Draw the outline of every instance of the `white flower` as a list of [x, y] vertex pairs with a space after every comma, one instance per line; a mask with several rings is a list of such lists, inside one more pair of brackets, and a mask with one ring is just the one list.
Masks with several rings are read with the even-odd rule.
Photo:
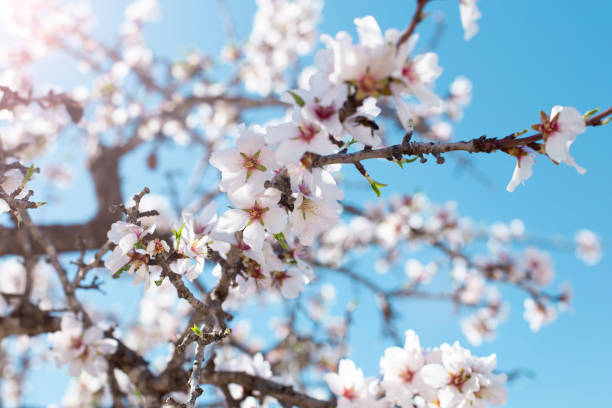
[[316, 154], [325, 155], [335, 152], [337, 148], [329, 139], [329, 135], [325, 127], [320, 124], [312, 117], [313, 113], [306, 109], [294, 110], [293, 121], [273, 126], [268, 126], [267, 131], [266, 140], [271, 144], [279, 144], [276, 153], [276, 159], [281, 164], [287, 164], [299, 161], [302, 156], [308, 151]]
[[417, 55], [410, 59], [410, 55], [418, 37], [415, 35], [401, 45], [395, 58], [394, 63], [396, 67], [393, 73], [393, 77], [395, 81], [391, 86], [391, 90], [395, 96], [407, 93], [415, 95], [421, 102], [430, 107], [436, 108], [441, 106], [442, 101], [431, 89], [435, 81], [442, 74], [442, 69], [438, 64], [438, 55], [432, 52]]
[[523, 315], [526, 321], [528, 321], [532, 332], [537, 332], [543, 326], [549, 324], [555, 320], [557, 316], [557, 311], [552, 307], [543, 303], [542, 301], [535, 301], [531, 298], [527, 298], [524, 302], [525, 311]]
[[508, 192], [513, 192], [518, 185], [531, 177], [533, 172], [533, 166], [535, 162], [533, 155], [529, 154], [527, 150], [523, 148], [518, 148], [513, 154], [517, 159], [517, 163], [512, 177], [506, 188]]
[[460, 7], [460, 15], [461, 21], [464, 31], [464, 39], [467, 40], [471, 39], [479, 30], [479, 25], [475, 22], [481, 18], [481, 14], [479, 10], [476, 5], [476, 0], [460, 0], [459, 9]]
[[384, 355], [380, 361], [380, 366], [383, 379], [381, 384], [386, 393], [386, 399], [395, 404], [408, 407], [412, 404], [413, 396], [417, 394], [429, 394], [426, 396], [431, 396], [434, 391], [423, 382], [420, 373], [421, 368], [425, 365], [425, 357], [420, 345], [418, 336], [411, 329], [405, 332], [406, 340], [405, 344], [403, 348], [395, 347], [390, 347], [386, 349]]
[[62, 316], [61, 325], [61, 331], [48, 334], [48, 339], [52, 346], [52, 350], [56, 359], [58, 367], [66, 363], [70, 363], [69, 373], [74, 376], [78, 375], [83, 369], [93, 376], [97, 376], [105, 373], [107, 366], [105, 355], [114, 353], [117, 347], [117, 342], [113, 339], [105, 338], [101, 329], [96, 326], [92, 326], [84, 330], [82, 322], [72, 313], [67, 313]]
[[230, 194], [257, 194], [264, 190], [263, 184], [273, 173], [277, 166], [274, 157], [274, 153], [265, 145], [263, 137], [248, 129], [243, 125], [239, 129], [240, 134], [236, 142], [236, 148], [218, 150], [213, 152], [210, 159], [210, 163], [222, 172], [222, 178], [220, 184], [221, 191], [226, 191]]
[[388, 31], [384, 38], [375, 19], [371, 16], [354, 19], [360, 39], [360, 44], [353, 45], [351, 36], [345, 32], [337, 33], [335, 40], [328, 36], [322, 36], [322, 40], [333, 53], [334, 68], [328, 78], [335, 84], [348, 83], [355, 87], [357, 99], [363, 99], [368, 96], [378, 97], [383, 90], [388, 86], [390, 76], [393, 69], [393, 59], [395, 52], [395, 38], [398, 32]]
[[327, 383], [333, 393], [338, 396], [338, 408], [355, 408], [376, 407], [381, 404], [374, 399], [372, 394], [376, 386], [376, 381], [371, 378], [364, 378], [363, 373], [361, 369], [357, 369], [353, 361], [348, 359], [342, 359], [339, 363], [338, 373], [326, 373], [323, 378]]
[[224, 232], [233, 232], [243, 230], [243, 240], [247, 244], [254, 250], [259, 252], [262, 248], [266, 230], [272, 234], [280, 233], [285, 227], [287, 220], [287, 215], [285, 211], [277, 205], [281, 197], [280, 191], [273, 188], [268, 188], [262, 193], [254, 197], [233, 197], [232, 203], [238, 208], [228, 210], [220, 217], [218, 225], [219, 229]]
[[554, 269], [552, 260], [549, 254], [545, 252], [537, 250], [536, 248], [531, 247], [526, 249], [522, 262], [524, 269], [526, 270], [527, 276], [540, 286], [544, 286], [551, 282], [554, 277]]
[[117, 221], [111, 225], [111, 229], [108, 231], [107, 236], [110, 241], [116, 244], [119, 249], [125, 254], [131, 250], [138, 241], [148, 234], [154, 232], [155, 228], [155, 224], [145, 230], [143, 227], [133, 224], [127, 223], [123, 221]]
[[576, 256], [584, 261], [588, 265], [594, 265], [598, 263], [602, 256], [602, 246], [598, 236], [594, 232], [584, 229], [577, 232], [575, 239], [576, 247]]
[[426, 265], [424, 265], [416, 259], [411, 258], [406, 261], [405, 266], [405, 273], [412, 281], [416, 281], [424, 283], [429, 283], [437, 271], [437, 265], [433, 262], [431, 262]]
[[552, 108], [550, 118], [543, 112], [541, 112], [541, 123], [533, 126], [533, 128], [542, 133], [545, 144], [545, 150], [550, 159], [558, 163], [562, 162], [575, 167], [579, 174], [583, 174], [587, 171], [577, 164], [569, 154], [569, 150], [577, 135], [586, 132], [586, 125], [582, 115], [578, 110], [572, 107], [564, 107], [556, 105]]

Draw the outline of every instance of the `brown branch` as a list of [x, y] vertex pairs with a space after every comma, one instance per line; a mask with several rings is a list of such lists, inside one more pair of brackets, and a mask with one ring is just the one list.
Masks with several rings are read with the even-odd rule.
[[[467, 141], [463, 141], [447, 143], [419, 142], [411, 142], [399, 144], [377, 149], [365, 149], [352, 153], [340, 153], [323, 156], [310, 153], [312, 161], [312, 167], [321, 167], [326, 165], [338, 163], [342, 164], [355, 163], [366, 159], [381, 158], [392, 160], [404, 155], [421, 157], [431, 154], [438, 158], [442, 154], [453, 151], [465, 151], [471, 153], [488, 153], [513, 147], [528, 146], [533, 143], [542, 140], [543, 136], [540, 132], [526, 137], [517, 138], [514, 133], [503, 138], [489, 138], [485, 136]], [[600, 126], [604, 118], [612, 115], [612, 106], [599, 114], [585, 121], [587, 126]]]
[[222, 387], [230, 383], [239, 384], [247, 390], [257, 390], [263, 395], [272, 397], [276, 399], [282, 404], [286, 404], [289, 406], [297, 406], [301, 408], [330, 408], [335, 405], [331, 402], [319, 400], [302, 393], [295, 391], [292, 386], [283, 385], [270, 380], [240, 372], [218, 371], [212, 372], [204, 370], [200, 378], [201, 383], [214, 385], [218, 387]]
[[399, 49], [404, 42], [408, 40], [413, 33], [419, 23], [424, 19], [425, 15], [423, 14], [423, 10], [425, 6], [430, 0], [417, 0], [417, 7], [413, 16], [410, 24], [406, 30], [402, 35], [398, 41], [396, 48]]

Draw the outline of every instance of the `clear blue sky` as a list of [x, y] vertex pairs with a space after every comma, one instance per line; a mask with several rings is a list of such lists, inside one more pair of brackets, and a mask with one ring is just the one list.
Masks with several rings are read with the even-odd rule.
[[[438, 90], [444, 90], [456, 75], [467, 75], [474, 84], [473, 103], [467, 108], [464, 120], [455, 127], [457, 138], [466, 139], [482, 135], [503, 136], [537, 122], [539, 110], [549, 111], [554, 104], [574, 106], [581, 110], [612, 105], [611, 57], [610, 51], [612, 3], [602, 0], [587, 2], [545, 0], [479, 1], [482, 16], [480, 33], [469, 42], [464, 42], [456, 0], [432, 1], [427, 10], [440, 9], [446, 17], [446, 31], [437, 49], [444, 72], [438, 83]], [[389, 184], [382, 196], [424, 190], [433, 201], [457, 200], [462, 215], [489, 222], [521, 218], [534, 236], [562, 235], [571, 238], [580, 227], [593, 229], [609, 242], [612, 223], [609, 213], [612, 189], [609, 153], [612, 148], [612, 128], [590, 129], [571, 148], [577, 162], [589, 170], [581, 177], [570, 166], [556, 166], [539, 157], [532, 179], [511, 194], [504, 190], [514, 168], [514, 159], [501, 154], [473, 156], [471, 162], [491, 180], [492, 188], [479, 184], [450, 161], [445, 165], [415, 164], [404, 170], [383, 164], [372, 164], [369, 168], [374, 177]], [[612, 302], [609, 295], [612, 282], [610, 257], [605, 257], [597, 267], [586, 267], [569, 253], [554, 253], [557, 277], [555, 283], [570, 281], [574, 288], [574, 313], [562, 315], [556, 323], [533, 335], [522, 317], [522, 297], [514, 292], [504, 293], [511, 306], [508, 321], [501, 326], [496, 341], [473, 349], [480, 354], [497, 353], [500, 369], [527, 368], [535, 371], [535, 379], [522, 379], [510, 386], [509, 407], [554, 407], [599, 406], [606, 401], [612, 355], [610, 348]], [[167, 56], [181, 57], [192, 47], [215, 52], [219, 50], [224, 35], [214, 0], [161, 1], [165, 20], [148, 28], [147, 37], [156, 50]], [[320, 31], [333, 34], [341, 29], [353, 32], [353, 18], [372, 14], [383, 28], [405, 28], [413, 12], [413, 1], [327, 0]], [[422, 344], [432, 346], [459, 340], [466, 345], [451, 305], [420, 301], [405, 303], [402, 331], [411, 327], [420, 335]], [[378, 373], [378, 360], [387, 344], [376, 334], [380, 324], [369, 295], [363, 291], [355, 321], [359, 322], [351, 333], [354, 347], [351, 356], [370, 376]], [[47, 219], [68, 219], [62, 213], [85, 220], [95, 210], [74, 205], [76, 197], [93, 197], [91, 186], [85, 176], [78, 176], [75, 186]], [[60, 400], [65, 380], [44, 369], [35, 376], [35, 391], [30, 397], [31, 404]], [[94, 1], [103, 38], [113, 39], [126, 1]], [[145, 184], [163, 191], [159, 173], [152, 175], [126, 165], [122, 170], [126, 181], [125, 194], [132, 194]], [[240, 38], [248, 37], [254, 5], [245, 0], [228, 0]], [[63, 66], [57, 65], [41, 71], [41, 77], [68, 85], [76, 83]], [[130, 292], [111, 282], [107, 288], [115, 301], [127, 300]], [[189, 162], [190, 155], [178, 154], [162, 163], [170, 169]], [[350, 201], [375, 200], [370, 190], [357, 190]], [[428, 38], [434, 24], [426, 20], [421, 31], [424, 38]], [[138, 151], [134, 156], [139, 167], [147, 151]], [[346, 168], [347, 177], [356, 178], [352, 168]], [[191, 168], [183, 168], [186, 177]]]

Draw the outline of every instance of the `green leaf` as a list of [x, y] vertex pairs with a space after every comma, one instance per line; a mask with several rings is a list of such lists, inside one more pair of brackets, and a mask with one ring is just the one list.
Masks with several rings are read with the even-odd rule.
[[347, 142], [345, 147], [347, 148], [351, 146], [353, 144], [358, 142], [353, 138], [350, 138], [352, 139], [348, 142]]
[[35, 166], [33, 165], [31, 165], [28, 169], [24, 178], [19, 187], [19, 189], [24, 189], [27, 183], [31, 178], [33, 175], [35, 170]]
[[115, 279], [120, 277], [122, 273], [128, 270], [129, 270], [129, 263], [125, 265], [113, 274], [112, 277], [115, 278]]
[[523, 130], [513, 133], [512, 137], [518, 137], [528, 132], [530, 130], [526, 129], [523, 129]]
[[194, 323], [193, 327], [191, 329], [197, 336], [201, 338], [202, 336], [202, 334], [198, 326]]
[[274, 237], [279, 243], [282, 247], [283, 249], [288, 250], [289, 248], [283, 233], [281, 232], [277, 234], [274, 234]]
[[612, 121], [612, 117], [609, 117], [607, 118], [603, 120], [602, 119], [601, 125], [605, 125]]
[[305, 106], [305, 102], [302, 97], [301, 97], [296, 93], [292, 91], [286, 91], [291, 95], [298, 106], [303, 107]]
[[376, 181], [372, 179], [369, 179], [370, 185], [374, 192], [376, 193], [377, 197], [380, 197], [381, 193], [379, 189], [380, 188], [388, 186], [387, 184], [384, 184]]
[[156, 280], [154, 281], [155, 285], [159, 287], [162, 283], [164, 279], [165, 278], [160, 278], [162, 279]]
[[178, 231], [172, 230], [173, 233], [176, 241], [177, 249], [178, 249], [181, 237], [185, 224], [183, 223]]
[[37, 208], [47, 204], [47, 202], [37, 202], [36, 205]]
[[601, 108], [596, 108], [588, 111], [583, 115], [583, 118], [586, 119], [598, 112], [600, 109]]

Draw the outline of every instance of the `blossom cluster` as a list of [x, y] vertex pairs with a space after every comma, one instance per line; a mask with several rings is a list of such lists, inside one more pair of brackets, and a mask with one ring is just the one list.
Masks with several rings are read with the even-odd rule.
[[357, 368], [352, 360], [345, 359], [340, 361], [337, 373], [327, 373], [324, 377], [331, 390], [338, 398], [338, 408], [367, 408], [397, 406], [404, 408], [421, 407], [435, 407], [446, 408], [503, 406], [507, 399], [507, 391], [504, 385], [507, 379], [506, 374], [497, 374], [493, 371], [498, 363], [495, 354], [485, 357], [474, 356], [457, 342], [452, 345], [442, 344], [439, 348], [428, 350], [421, 347], [418, 336], [411, 329], [405, 332], [406, 340], [403, 348], [397, 347], [388, 347], [380, 361], [381, 380], [371, 377], [364, 377], [362, 370]]
[[114, 353], [117, 347], [117, 343], [115, 339], [105, 338], [103, 330], [99, 326], [93, 325], [85, 328], [83, 322], [72, 313], [66, 313], [62, 316], [61, 325], [61, 330], [48, 335], [48, 340], [52, 347], [58, 367], [69, 362], [69, 373], [74, 376], [78, 375], [83, 370], [95, 377], [106, 372], [108, 365], [105, 356]]

